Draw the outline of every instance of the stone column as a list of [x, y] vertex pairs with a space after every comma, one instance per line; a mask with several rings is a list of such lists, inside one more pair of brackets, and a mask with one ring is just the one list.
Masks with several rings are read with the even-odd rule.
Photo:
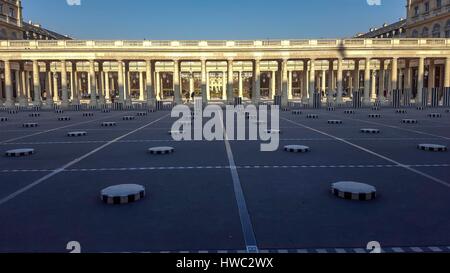
[[61, 106], [66, 109], [69, 105], [69, 99], [68, 88], [67, 83], [68, 85], [67, 78], [67, 73], [66, 62], [67, 61], [63, 60], [61, 62], [61, 82], [62, 98], [62, 102]]
[[320, 80], [321, 78], [320, 85], [320, 91], [324, 91], [325, 93], [326, 89], [326, 70], [322, 70], [321, 73]]
[[450, 87], [450, 57], [446, 57], [448, 58], [445, 58], [444, 80], [444, 87]]
[[[50, 85], [53, 78], [53, 86], [52, 90], [53, 96], [53, 102], [59, 102], [58, 85], [58, 72], [55, 70], [49, 78]], [[47, 88], [47, 87], [48, 86], [44, 87]]]
[[434, 59], [430, 59], [429, 69], [428, 80], [429, 95], [431, 98], [431, 89], [435, 87], [435, 63]]
[[378, 98], [384, 101], [386, 100], [385, 93], [384, 95], [385, 87], [385, 63], [383, 59], [381, 59], [380, 62], [379, 80], [379, 91]]
[[239, 71], [239, 97], [243, 98], [243, 71]]
[[174, 92], [174, 100], [176, 104], [182, 104], [182, 98], [180, 82], [180, 70], [181, 62], [178, 60], [174, 60], [174, 72], [173, 76]]
[[130, 68], [130, 63], [131, 62], [127, 61], [125, 63], [125, 68], [124, 75], [125, 79], [124, 83], [125, 89], [125, 105], [130, 106], [132, 105], [131, 88], [131, 75]]
[[280, 72], [281, 78], [281, 107], [288, 107], [288, 81], [289, 81], [288, 76], [289, 71], [288, 70], [288, 61], [287, 59], [283, 59], [280, 63], [279, 67], [281, 67], [281, 74]]
[[100, 61], [98, 63], [98, 89], [99, 103], [100, 105], [104, 105], [105, 103], [105, 74], [103, 70], [103, 63], [104, 62]]
[[24, 62], [20, 62], [19, 77], [20, 86], [19, 101], [19, 105], [23, 107], [27, 107], [28, 105], [28, 103], [26, 91], [27, 88], [26, 83], [26, 77], [25, 64]]
[[424, 73], [425, 61], [424, 57], [420, 57], [419, 59], [418, 70], [418, 79], [417, 83], [418, 89], [415, 101], [416, 101], [417, 104], [422, 104], [423, 102], [423, 98], [422, 100], [423, 95], [424, 81]]
[[45, 66], [45, 81], [44, 85], [46, 96], [45, 107], [49, 109], [53, 107], [54, 101], [59, 101], [58, 95], [57, 93], [58, 87], [57, 82], [55, 85], [55, 75], [51, 70], [51, 63], [46, 61]]
[[57, 71], [55, 68], [55, 71], [53, 73], [53, 77], [49, 79], [53, 79], [53, 101], [56, 102], [60, 102], [59, 92], [58, 77], [59, 76]]
[[20, 74], [19, 69], [15, 69], [17, 70], [13, 70], [12, 72], [14, 75], [14, 84], [16, 92], [16, 97], [14, 97], [14, 90], [13, 93], [13, 100], [15, 104], [18, 100], [21, 92], [20, 79]]
[[302, 77], [303, 77], [302, 96], [302, 103], [306, 104], [307, 102], [308, 104], [308, 88], [309, 84], [308, 79], [309, 79], [308, 74], [308, 62], [309, 61], [305, 60], [303, 62], [303, 72]]
[[79, 72], [77, 72], [77, 92], [79, 95], [80, 99], [83, 98], [83, 79], [82, 81], [83, 72], [81, 71]]
[[288, 95], [288, 100], [292, 100], [293, 96], [293, 88], [292, 90], [293, 86], [292, 87], [293, 79], [293, 71], [288, 71], [288, 93], [287, 91]]
[[227, 79], [226, 75], [227, 73], [228, 72], [224, 71], [222, 73], [222, 100], [225, 101], [227, 100], [227, 82], [226, 77]]
[[371, 90], [370, 97], [372, 101], [375, 101], [377, 97], [376, 90], [376, 85], [377, 73], [375, 69], [374, 69], [371, 74]]
[[328, 89], [327, 98], [327, 102], [330, 103], [333, 101], [334, 85], [333, 86], [334, 80], [334, 62], [333, 60], [329, 60], [328, 80]]
[[40, 106], [41, 104], [41, 92], [39, 72], [39, 65], [37, 60], [34, 60], [33, 63], [33, 78], [34, 94], [34, 98], [33, 105], [36, 106]]
[[404, 88], [409, 94], [410, 98], [412, 98], [412, 93], [413, 95], [412, 88], [412, 70], [410, 66], [410, 61], [409, 59], [405, 59], [405, 69], [404, 84]]
[[111, 72], [104, 72], [105, 84], [105, 103], [109, 102], [111, 97], [110, 94], [110, 80], [111, 82], [110, 75], [113, 75], [109, 73]]
[[227, 68], [228, 73], [227, 80], [227, 100], [228, 104], [233, 104], [234, 100], [233, 79], [234, 81], [233, 73], [234, 75], [233, 66], [233, 59], [228, 59], [227, 62]]
[[395, 57], [392, 59], [391, 72], [391, 82], [390, 95], [391, 97], [392, 93], [393, 90], [398, 88], [398, 59], [399, 58]]
[[4, 60], [5, 88], [5, 107], [12, 108], [14, 105], [13, 94], [13, 90], [11, 72], [11, 64], [9, 60]]
[[28, 103], [33, 101], [33, 100], [31, 92], [31, 85], [30, 81], [31, 77], [29, 71], [25, 71], [26, 83], [27, 104]]
[[340, 58], [338, 59], [337, 74], [337, 94], [336, 101], [339, 105], [340, 104], [343, 102], [342, 98], [343, 92], [343, 72], [342, 59]]
[[[0, 106], [3, 106], [3, 80], [4, 79], [0, 78]], [[4, 75], [3, 76], [4, 78]]]
[[141, 70], [139, 73], [139, 89], [140, 87], [139, 100], [141, 101], [145, 101], [144, 92], [144, 74]]
[[364, 81], [364, 93], [363, 102], [366, 106], [370, 105], [371, 101], [370, 97], [371, 87], [371, 71], [370, 67], [371, 63], [371, 59], [366, 57], [365, 62]]
[[163, 98], [163, 92], [161, 87], [161, 83], [160, 72], [155, 72], [156, 93], [157, 99], [158, 100], [162, 100]]
[[191, 74], [190, 72], [189, 79], [189, 98], [192, 98], [192, 94], [196, 93], [195, 92], [195, 85], [193, 71]]
[[122, 60], [118, 60], [118, 81], [119, 95], [118, 102], [123, 104], [125, 103], [124, 96], [125, 92], [124, 87], [124, 65]]
[[206, 69], [206, 93], [207, 101], [211, 100], [210, 99], [210, 86], [209, 88], [210, 84], [209, 73]]
[[206, 59], [202, 59], [201, 62], [201, 91], [203, 104], [206, 105], [208, 102], [208, 94], [209, 90], [207, 90], [207, 64]]
[[309, 103], [311, 107], [313, 105], [313, 101], [315, 89], [316, 82], [315, 81], [315, 59], [311, 59], [310, 62], [310, 66], [309, 85]]
[[258, 104], [260, 100], [260, 61], [261, 60], [257, 59], [253, 61], [253, 87], [252, 101], [254, 104]]
[[154, 78], [155, 62], [151, 60], [147, 60], [146, 63], [146, 83], [147, 101], [147, 105], [152, 108], [156, 107], [155, 93], [154, 86]]
[[80, 103], [79, 94], [79, 90], [80, 86], [78, 83], [78, 82], [77, 62], [73, 61], [71, 62], [72, 68], [71, 80], [72, 84], [72, 104], [75, 105], [79, 105]]
[[96, 86], [95, 81], [96, 83], [95, 66], [95, 62], [94, 60], [90, 60], [89, 65], [89, 78], [90, 82], [89, 82], [90, 102], [90, 106], [95, 107], [97, 107], [97, 93]]
[[[355, 66], [353, 74], [353, 78], [352, 91], [353, 92], [359, 91], [360, 87], [359, 66], [359, 61], [358, 59], [353, 62], [355, 62]], [[352, 93], [351, 96], [353, 95]]]
[[276, 71], [271, 71], [271, 76], [270, 83], [271, 87], [270, 94], [270, 99], [274, 99], [274, 98], [276, 91]]

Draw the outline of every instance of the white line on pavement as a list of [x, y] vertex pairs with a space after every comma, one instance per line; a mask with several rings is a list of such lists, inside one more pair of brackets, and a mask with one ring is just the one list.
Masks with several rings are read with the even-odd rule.
[[55, 170], [41, 178], [28, 185], [5, 197], [0, 200], [0, 206], [4, 204], [18, 196], [23, 193], [31, 189], [52, 177], [60, 173], [90, 156], [100, 151], [114, 143], [118, 141], [151, 125], [163, 119], [169, 115], [165, 115], [149, 123], [123, 135], [114, 139], [103, 145], [77, 158]]
[[373, 151], [353, 143], [343, 139], [327, 133], [313, 128], [297, 122], [284, 118], [282, 119], [290, 122], [299, 126], [310, 130], [329, 137], [332, 138], [356, 148], [360, 150], [373, 155], [380, 158], [395, 164], [405, 169], [422, 176], [447, 187], [450, 188], [450, 184], [447, 182], [415, 169], [409, 166], [399, 162], [386, 156], [379, 154]]

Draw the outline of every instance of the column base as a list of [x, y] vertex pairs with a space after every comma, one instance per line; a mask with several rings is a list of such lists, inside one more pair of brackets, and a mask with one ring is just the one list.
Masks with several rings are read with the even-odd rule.
[[36, 106], [42, 106], [42, 109], [44, 109], [48, 110], [53, 109], [53, 105], [45, 104], [41, 105], [33, 105]]
[[151, 108], [156, 108], [156, 99], [152, 98], [152, 99], [147, 100], [147, 106]]
[[28, 100], [25, 98], [19, 98], [19, 106], [23, 107], [27, 107], [28, 105]]
[[281, 107], [283, 108], [287, 108], [288, 106], [289, 99], [287, 97], [283, 96], [282, 95], [281, 102]]
[[66, 109], [70, 108], [69, 107], [69, 102], [63, 102], [60, 104], [61, 108]]
[[371, 106], [371, 104], [372, 104], [370, 99], [363, 99], [363, 105], [366, 106]]
[[90, 101], [89, 106], [92, 108], [97, 108], [98, 106], [97, 101]]
[[13, 108], [15, 105], [16, 104], [12, 101], [5, 101], [4, 106], [8, 108]]
[[106, 101], [105, 97], [103, 97], [101, 96], [98, 101], [99, 101], [99, 104], [105, 104], [106, 102]]
[[73, 98], [71, 104], [72, 105], [80, 105], [80, 100], [77, 98]]

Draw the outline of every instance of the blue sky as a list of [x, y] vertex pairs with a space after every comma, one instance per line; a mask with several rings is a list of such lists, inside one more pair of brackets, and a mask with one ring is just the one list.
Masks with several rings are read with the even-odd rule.
[[222, 40], [243, 39], [284, 39], [307, 38], [328, 38], [349, 37], [358, 32], [363, 32], [374, 26], [380, 26], [385, 22], [394, 22], [405, 15], [405, 0], [381, 0], [381, 6], [369, 6], [366, 0], [177, 0], [81, 0], [81, 6], [69, 6], [66, 0], [23, 0], [24, 18], [41, 24], [46, 28], [81, 39], [152, 39], [185, 40], [216, 39]]

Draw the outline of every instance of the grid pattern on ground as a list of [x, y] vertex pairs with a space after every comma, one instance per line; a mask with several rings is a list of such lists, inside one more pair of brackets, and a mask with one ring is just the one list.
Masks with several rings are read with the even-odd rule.
[[[303, 115], [292, 115], [288, 112], [281, 113], [280, 150], [270, 153], [259, 152], [259, 141], [229, 141], [228, 146], [222, 141], [200, 141], [174, 142], [168, 133], [173, 122], [166, 112], [157, 112], [125, 122], [123, 116], [136, 114], [132, 112], [95, 113], [93, 117], [84, 117], [81, 112], [65, 112], [71, 121], [58, 121], [54, 112], [41, 112], [40, 117], [31, 118], [24, 112], [8, 116], [9, 121], [0, 123], [0, 152], [18, 148], [36, 148], [36, 155], [22, 158], [0, 158], [0, 214], [5, 221], [1, 224], [0, 251], [48, 251], [65, 252], [65, 242], [78, 240], [88, 252], [155, 252], [185, 249], [189, 252], [219, 252], [222, 248], [234, 252], [247, 248], [245, 232], [253, 231], [258, 252], [299, 253], [361, 253], [368, 241], [380, 241], [381, 245], [402, 246], [385, 248], [385, 252], [449, 252], [450, 240], [447, 235], [450, 223], [446, 216], [450, 203], [449, 174], [450, 154], [419, 151], [416, 146], [421, 143], [450, 144], [450, 115], [442, 109], [421, 111], [409, 110], [407, 114], [399, 115], [392, 109], [376, 111], [383, 116], [375, 120], [368, 117], [370, 110], [362, 109], [351, 115], [345, 115], [343, 111], [305, 110]], [[150, 195], [140, 202], [124, 207], [106, 207], [98, 200], [98, 192], [104, 187], [125, 182], [139, 183], [145, 185]], [[335, 198], [329, 194], [330, 183], [342, 180], [355, 180], [372, 184], [381, 192], [379, 198], [372, 202], [350, 202]], [[152, 146], [173, 146], [176, 153], [166, 156], [151, 156], [145, 151]], [[285, 153], [281, 147], [291, 144], [311, 146], [311, 152], [303, 155]], [[380, 135], [363, 135], [358, 130], [362, 128], [376, 128], [382, 130]], [[244, 226], [239, 205], [244, 200], [249, 218]], [[75, 139], [66, 137], [69, 131], [86, 131], [88, 135]], [[31, 120], [40, 124], [38, 128], [21, 128], [22, 124]], [[117, 122], [117, 128], [101, 128], [100, 123], [106, 121]], [[419, 124], [401, 124], [403, 118], [417, 119]], [[442, 118], [432, 119], [427, 116], [432, 112], [441, 112]], [[242, 191], [237, 200], [236, 190], [236, 175]], [[319, 119], [306, 119], [308, 113], [318, 113]], [[332, 119], [342, 120], [344, 124], [327, 124]], [[229, 160], [230, 151], [233, 156], [233, 165]], [[381, 222], [390, 222], [388, 227]]]

